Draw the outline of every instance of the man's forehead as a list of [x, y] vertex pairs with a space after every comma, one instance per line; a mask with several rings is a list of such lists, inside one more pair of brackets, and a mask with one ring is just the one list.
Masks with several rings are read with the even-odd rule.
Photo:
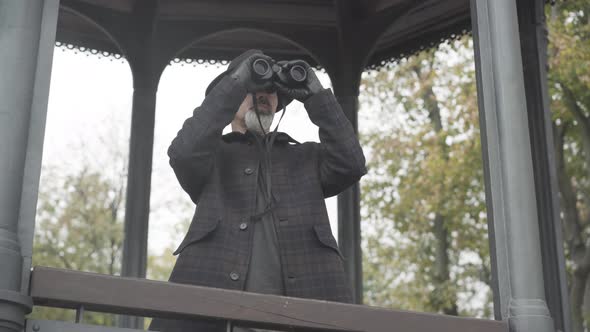
[[277, 95], [276, 91], [257, 91], [249, 94], [255, 94], [257, 97], [260, 96], [272, 97], [277, 96]]

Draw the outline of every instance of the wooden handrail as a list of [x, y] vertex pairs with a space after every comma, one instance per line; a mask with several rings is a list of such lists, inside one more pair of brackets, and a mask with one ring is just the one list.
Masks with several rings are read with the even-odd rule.
[[488, 332], [508, 332], [508, 327], [505, 322], [479, 319], [455, 317], [435, 314], [383, 309], [383, 308], [260, 294], [179, 284], [152, 280], [129, 278], [44, 267], [35, 267], [32, 271], [30, 293], [36, 305], [70, 308], [76, 308], [83, 305], [87, 310], [131, 315], [168, 318], [203, 318], [229, 320], [260, 328], [279, 328], [287, 326], [302, 328], [310, 328], [327, 331], [408, 332], [436, 331], [441, 332], [471, 331]]

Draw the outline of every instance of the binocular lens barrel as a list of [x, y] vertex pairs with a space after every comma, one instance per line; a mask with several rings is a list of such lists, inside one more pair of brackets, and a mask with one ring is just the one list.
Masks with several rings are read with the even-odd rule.
[[271, 66], [269, 62], [267, 60], [263, 59], [257, 59], [252, 63], [253, 70], [255, 74], [261, 77], [268, 75], [271, 70]]
[[294, 84], [298, 85], [306, 81], [307, 77], [307, 72], [305, 67], [301, 65], [295, 64], [288, 70], [283, 71], [280, 67], [273, 63], [271, 63], [265, 59], [259, 58], [252, 63], [252, 68], [256, 81], [264, 81], [272, 79], [276, 72], [278, 79], [288, 86]]
[[304, 82], [307, 78], [307, 73], [304, 67], [300, 65], [294, 65], [290, 70], [290, 78], [294, 81], [299, 83]]

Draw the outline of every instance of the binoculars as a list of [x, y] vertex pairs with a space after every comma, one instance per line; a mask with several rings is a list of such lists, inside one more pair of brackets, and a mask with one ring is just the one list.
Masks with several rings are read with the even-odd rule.
[[252, 63], [252, 71], [254, 80], [261, 82], [269, 80], [276, 76], [279, 81], [287, 86], [296, 86], [304, 84], [307, 78], [307, 72], [304, 66], [295, 64], [289, 68], [284, 67], [274, 62], [270, 62], [265, 59], [259, 58]]

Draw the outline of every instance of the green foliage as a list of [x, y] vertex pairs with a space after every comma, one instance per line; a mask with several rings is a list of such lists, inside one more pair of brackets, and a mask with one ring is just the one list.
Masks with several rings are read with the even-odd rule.
[[152, 254], [148, 256], [148, 260], [147, 279], [154, 280], [167, 281], [173, 268], [176, 261], [176, 257], [171, 254], [174, 252], [175, 248], [169, 247], [163, 251], [163, 253], [158, 255]]
[[458, 42], [418, 54], [387, 69], [365, 75], [361, 90], [361, 117], [378, 125], [361, 130], [361, 139], [368, 156], [369, 173], [362, 183], [362, 199], [365, 299], [368, 304], [405, 309], [487, 317], [491, 316], [489, 250], [477, 108], [473, 53], [470, 38], [465, 37]]
[[[490, 289], [469, 308], [462, 306], [469, 303], [469, 295], [490, 280], [485, 207], [474, 78], [469, 40], [465, 38], [458, 43], [422, 53], [407, 60], [401, 61], [390, 69], [372, 73], [363, 77], [361, 117], [379, 124], [360, 132], [369, 156], [370, 173], [363, 184], [364, 259], [366, 300], [370, 304], [417, 310], [452, 313], [458, 304], [459, 313], [487, 317], [491, 316]], [[550, 106], [552, 110], [561, 211], [574, 332], [587, 331], [590, 311], [590, 153], [590, 2], [584, 0], [561, 1], [547, 8], [549, 39], [548, 53]]]
[[[115, 275], [120, 274], [123, 231], [124, 184], [115, 182], [88, 168], [84, 168], [78, 173], [62, 176], [54, 169], [44, 169], [44, 181], [40, 187], [33, 260], [33, 267], [38, 265]], [[59, 320], [73, 320], [75, 316], [74, 310], [68, 310], [36, 307], [31, 317], [35, 318]], [[114, 315], [87, 313], [84, 318], [84, 322], [101, 325], [114, 325], [116, 321]]]
[[549, 36], [549, 89], [553, 119], [557, 170], [559, 183], [561, 212], [569, 287], [574, 332], [588, 331], [590, 311], [590, 264], [587, 257], [590, 257], [590, 179], [590, 26], [590, 2], [583, 0], [559, 1], [555, 6], [547, 8]]
[[[107, 176], [104, 170], [98, 171], [88, 165], [79, 171], [67, 172], [60, 168], [44, 167], [40, 188], [34, 247], [33, 266], [46, 266], [120, 276], [123, 240], [124, 199], [126, 178], [125, 172], [116, 176]], [[175, 261], [171, 253], [174, 249], [170, 248], [160, 255], [148, 255], [148, 278], [158, 280], [167, 280]], [[75, 320], [75, 310], [41, 307], [35, 307], [30, 318], [70, 321]], [[88, 312], [83, 317], [84, 323], [108, 326], [116, 326], [117, 319], [116, 315]], [[176, 226], [177, 233], [187, 226], [185, 222]]]

